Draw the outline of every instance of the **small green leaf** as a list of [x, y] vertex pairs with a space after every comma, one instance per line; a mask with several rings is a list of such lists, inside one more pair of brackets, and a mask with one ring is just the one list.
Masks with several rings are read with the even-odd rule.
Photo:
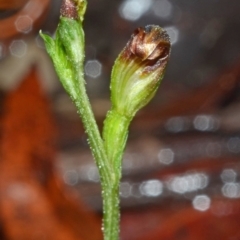
[[42, 33], [41, 29], [39, 33], [40, 35], [44, 41], [46, 49], [48, 53], [51, 57], [54, 55], [55, 49], [55, 43], [54, 39], [52, 39], [49, 35]]

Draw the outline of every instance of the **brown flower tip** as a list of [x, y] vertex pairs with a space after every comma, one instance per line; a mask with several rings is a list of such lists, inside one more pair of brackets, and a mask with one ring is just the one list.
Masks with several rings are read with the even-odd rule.
[[156, 62], [160, 60], [163, 61], [168, 59], [170, 52], [170, 39], [166, 31], [163, 30], [163, 29], [158, 26], [153, 25], [149, 25], [144, 28], [140, 28], [136, 29], [131, 38], [125, 50], [128, 52], [128, 57], [132, 56], [133, 55], [139, 58], [143, 61], [148, 60]]
[[62, 3], [60, 10], [60, 15], [63, 17], [74, 19], [78, 19], [77, 6], [76, 2], [73, 0], [63, 0]]

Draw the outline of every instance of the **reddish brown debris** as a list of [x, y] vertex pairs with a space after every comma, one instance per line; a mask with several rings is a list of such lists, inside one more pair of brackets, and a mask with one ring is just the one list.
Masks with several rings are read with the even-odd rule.
[[102, 240], [100, 228], [100, 220], [81, 203], [76, 201], [72, 192], [65, 187], [54, 168], [55, 163], [54, 156], [54, 145], [55, 131], [49, 103], [41, 90], [36, 72], [33, 70], [24, 80], [17, 90], [8, 94], [4, 104], [4, 113], [1, 121], [0, 160], [0, 235], [0, 240], [33, 240], [37, 239], [54, 240]]

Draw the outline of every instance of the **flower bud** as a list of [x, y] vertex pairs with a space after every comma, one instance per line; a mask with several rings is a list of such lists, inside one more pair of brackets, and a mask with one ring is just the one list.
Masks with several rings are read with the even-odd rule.
[[126, 116], [132, 118], [138, 110], [147, 104], [153, 97], [164, 75], [164, 73], [170, 54], [170, 40], [168, 35], [160, 26], [150, 25], [143, 28], [136, 29], [126, 46], [116, 60], [112, 71], [111, 90], [111, 96], [113, 107], [116, 110]]

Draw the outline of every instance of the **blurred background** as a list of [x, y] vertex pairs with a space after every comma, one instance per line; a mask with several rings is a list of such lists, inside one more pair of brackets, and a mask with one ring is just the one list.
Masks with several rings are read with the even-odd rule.
[[[161, 239], [168, 240], [205, 239], [240, 240], [240, 231], [238, 225], [240, 218], [240, 97], [239, 93], [240, 71], [240, 2], [236, 0], [229, 1], [219, 0], [188, 1], [184, 0], [89, 0], [84, 23], [86, 39], [86, 49], [85, 72], [88, 91], [100, 129], [105, 115], [110, 106], [109, 97], [109, 82], [111, 70], [114, 60], [127, 42], [135, 28], [152, 24], [160, 25], [169, 33], [172, 44], [171, 58], [165, 77], [154, 100], [137, 115], [132, 124], [126, 151], [123, 162], [123, 177], [120, 190], [122, 210], [121, 240]], [[88, 147], [86, 137], [75, 108], [59, 83], [50, 60], [45, 51], [43, 43], [38, 34], [40, 30], [53, 36], [58, 22], [61, 0], [0, 0], [0, 209], [0, 239], [7, 240], [70, 239], [101, 239], [101, 193], [98, 174]]]

